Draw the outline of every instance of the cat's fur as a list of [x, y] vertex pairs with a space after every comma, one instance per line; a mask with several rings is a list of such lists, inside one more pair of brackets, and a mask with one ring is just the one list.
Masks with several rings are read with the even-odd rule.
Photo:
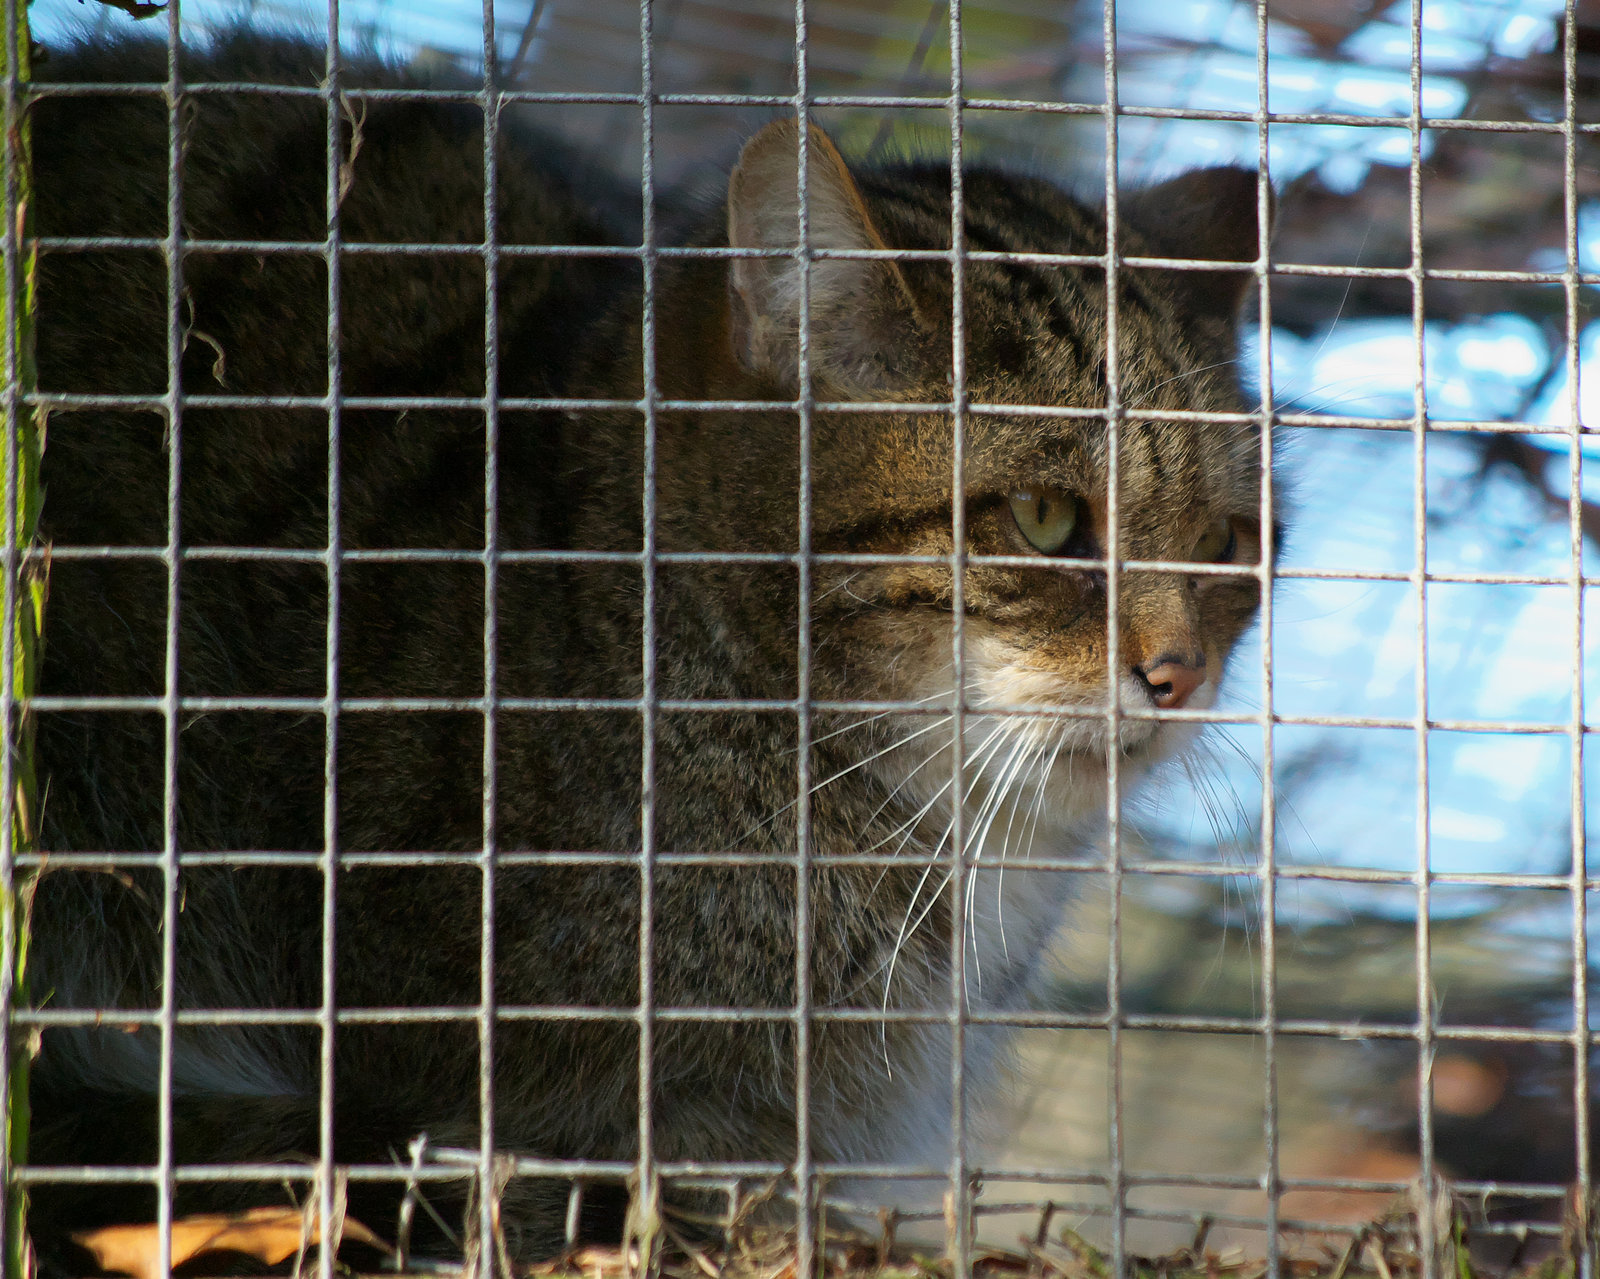
[[[300, 562], [184, 558], [179, 567], [178, 690], [183, 696], [300, 698], [284, 710], [186, 709], [177, 727], [176, 847], [191, 852], [321, 851], [434, 853], [423, 865], [346, 865], [335, 876], [337, 1007], [442, 1009], [431, 1022], [341, 1024], [334, 1048], [337, 1158], [382, 1163], [418, 1131], [440, 1144], [478, 1144], [483, 848], [568, 854], [494, 869], [492, 997], [502, 1009], [593, 1006], [603, 1020], [516, 1014], [493, 1025], [495, 1144], [541, 1157], [631, 1159], [637, 1151], [643, 740], [638, 697], [654, 691], [652, 847], [661, 854], [752, 853], [736, 866], [669, 857], [653, 866], [653, 1007], [757, 1009], [744, 1020], [654, 1022], [654, 1153], [665, 1160], [793, 1160], [795, 1108], [798, 577], [792, 562], [666, 560], [656, 565], [647, 655], [644, 572], [637, 559], [503, 561], [494, 570], [495, 683], [486, 685], [484, 563], [345, 561], [338, 586], [338, 696], [458, 699], [455, 709], [348, 708], [336, 721], [336, 802], [324, 808], [328, 413], [319, 408], [189, 406], [174, 434], [154, 410], [56, 411], [49, 417], [44, 535], [57, 546], [165, 547], [170, 443], [179, 439], [181, 545], [301, 549]], [[1108, 429], [1099, 417], [974, 413], [966, 418], [966, 551], [1036, 558], [1038, 567], [969, 564], [964, 575], [969, 834], [966, 995], [975, 1007], [1022, 1008], [1074, 875], [1027, 870], [1027, 858], [1083, 853], [1106, 806], [1106, 720], [985, 716], [989, 705], [1104, 706], [1107, 658], [1105, 573], [1057, 567], [1022, 539], [1007, 502], [1018, 486], [1047, 485], [1083, 499], [1098, 531], [1073, 553], [1103, 555]], [[903, 865], [815, 865], [808, 873], [813, 1008], [928, 1011], [926, 1021], [817, 1020], [810, 1030], [810, 1153], [820, 1161], [948, 1160], [952, 930], [948, 860], [951, 730], [945, 718], [818, 711], [811, 719], [809, 853], [897, 855]], [[952, 551], [952, 429], [948, 412], [812, 413], [809, 492], [801, 493], [799, 416], [791, 410], [657, 411], [652, 481], [658, 551], [795, 553], [806, 498], [812, 551], [947, 557]], [[176, 1007], [317, 1010], [323, 1003], [323, 871], [244, 857], [184, 865], [176, 899]], [[646, 416], [636, 409], [563, 412], [499, 410], [493, 549], [637, 553], [645, 543]], [[320, 255], [230, 251], [183, 258], [184, 393], [321, 396], [327, 392], [327, 280]], [[321, 241], [326, 223], [326, 114], [319, 98], [195, 97], [184, 107], [183, 232], [193, 239]], [[451, 256], [341, 255], [340, 390], [345, 397], [484, 394], [484, 255]], [[340, 548], [485, 548], [484, 414], [476, 408], [340, 411]], [[654, 267], [657, 391], [664, 400], [789, 400], [797, 394], [798, 275], [791, 259], [664, 260]], [[497, 271], [500, 396], [642, 397], [641, 266], [623, 258], [504, 257]], [[951, 390], [951, 272], [947, 260], [818, 262], [810, 280], [810, 385], [817, 401], [945, 402]], [[952, 702], [952, 574], [944, 562], [819, 563], [810, 570], [810, 699]], [[963, 271], [970, 401], [1094, 409], [1105, 404], [1105, 280], [1092, 268], [971, 261]], [[184, 1162], [316, 1155], [319, 1030], [304, 1026], [180, 1028], [173, 1057], [175, 1149]], [[483, 242], [482, 111], [469, 104], [372, 104], [339, 213], [345, 243]], [[39, 235], [166, 236], [166, 109], [159, 96], [46, 99], [32, 110]], [[37, 327], [41, 391], [161, 394], [166, 391], [167, 276], [157, 247], [45, 253]], [[1186, 561], [1209, 528], [1231, 527], [1243, 563], [1259, 556], [1260, 438], [1254, 427], [1133, 418], [1119, 423], [1121, 555]], [[151, 867], [49, 870], [38, 887], [32, 991], [52, 1009], [161, 1007], [162, 877]], [[156, 707], [39, 713], [45, 848], [128, 853], [163, 849], [165, 719]], [[56, 558], [51, 570], [44, 694], [163, 696], [168, 572], [161, 558]], [[1120, 271], [1122, 401], [1140, 408], [1237, 411], [1232, 324], [1244, 273]], [[47, 1031], [37, 1066], [37, 1159], [152, 1160], [158, 1031], [122, 1027]], [[1149, 708], [1151, 664], [1176, 652], [1216, 676], [1260, 600], [1254, 578], [1122, 573], [1119, 696]], [[851, 171], [817, 130], [809, 143], [813, 247], [943, 249], [950, 244], [948, 167], [894, 164]], [[1242, 263], [1256, 256], [1255, 176], [1224, 169], [1193, 174], [1124, 201], [1123, 253], [1162, 251]], [[1104, 219], [1047, 182], [975, 168], [964, 176], [968, 249], [1102, 253]], [[571, 163], [506, 119], [498, 158], [500, 245], [625, 243], [564, 185]], [[795, 244], [795, 125], [759, 133], [693, 243], [783, 249]], [[320, 52], [243, 39], [188, 67], [191, 78], [315, 83]], [[56, 55], [39, 78], [163, 80], [160, 52], [124, 44]], [[1139, 718], [1123, 723], [1121, 774], [1135, 781], [1188, 730]], [[508, 1209], [530, 1254], [553, 1246], [560, 1215], [513, 1185]], [[618, 698], [624, 705], [500, 708], [487, 761], [478, 698]], [[981, 1087], [995, 1036], [972, 1033], [970, 1076]], [[685, 699], [773, 701], [773, 708], [678, 709]]]

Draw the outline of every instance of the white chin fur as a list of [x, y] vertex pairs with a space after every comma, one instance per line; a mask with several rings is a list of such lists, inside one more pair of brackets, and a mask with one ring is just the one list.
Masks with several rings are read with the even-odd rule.
[[[966, 807], [974, 817], [1014, 804], [1027, 807], [1030, 827], [1073, 828], [1105, 812], [1105, 780], [1110, 733], [1103, 686], [1089, 691], [1076, 686], [1061, 675], [1024, 662], [1018, 650], [992, 636], [980, 634], [966, 640], [967, 712], [963, 722]], [[1156, 764], [1190, 745], [1204, 725], [1140, 717], [1118, 719], [1119, 778], [1123, 788], [1141, 779]], [[948, 821], [948, 800], [954, 761], [949, 732], [929, 735], [930, 743], [915, 761], [885, 760], [899, 774], [891, 784], [905, 780], [905, 769], [922, 764], [909, 786]], [[1146, 688], [1131, 673], [1118, 681], [1118, 704], [1125, 710], [1148, 711], [1152, 704]], [[1188, 702], [1189, 709], [1207, 709], [1215, 702], [1215, 681], [1207, 681]], [[930, 684], [916, 691], [925, 705], [949, 698], [953, 691]], [[1037, 716], [1016, 712], [1019, 707], [1038, 707]], [[931, 739], [943, 736], [940, 748], [932, 748]]]
[[[1040, 866], [1040, 861], [1092, 863], [1098, 857], [1107, 809], [1107, 747], [1110, 729], [1102, 691], [1073, 688], [1064, 677], [1022, 664], [1019, 654], [990, 635], [967, 637], [967, 712], [963, 718], [961, 776], [965, 876], [962, 894], [966, 956], [964, 996], [974, 1008], [1017, 1012], [1034, 1006], [1034, 990], [1083, 873], [1071, 868]], [[895, 846], [921, 857], [949, 854], [953, 827], [955, 746], [951, 720], [922, 721], [907, 729], [903, 747], [881, 753], [871, 766], [915, 817]], [[919, 1099], [900, 1138], [899, 1155], [939, 1167], [949, 1159], [949, 1050], [931, 1030], [926, 1061], [897, 1063], [897, 1070], [918, 1072], [918, 1085], [905, 1094]], [[1124, 718], [1117, 725], [1119, 784], [1124, 793], [1161, 760], [1192, 742], [1202, 725]], [[980, 1077], [1002, 1066], [1010, 1033], [998, 1026], [977, 1026], [967, 1037], [968, 1077]], [[948, 666], [909, 691], [924, 707], [951, 706]], [[1148, 691], [1130, 674], [1116, 691], [1123, 708], [1150, 707]], [[894, 1185], [901, 1202], [918, 1202], [928, 1185]], [[1214, 686], [1200, 688], [1190, 705], [1211, 706]], [[876, 1184], [855, 1187], [868, 1201], [891, 1188]], [[942, 892], [949, 882], [946, 862], [931, 890]], [[1001, 707], [1038, 708], [1039, 714], [995, 712]]]
[[[1078, 875], [1068, 871], [1028, 870], [1029, 861], [1090, 858], [1096, 854], [1107, 811], [1107, 747], [1110, 731], [1101, 690], [1074, 689], [1063, 677], [1020, 662], [1015, 649], [982, 634], [967, 640], [968, 712], [963, 719], [962, 828], [971, 867], [967, 908], [973, 965], [983, 988], [968, 992], [984, 1002], [1017, 989], [1058, 923]], [[953, 735], [948, 721], [905, 749], [888, 752], [877, 766], [919, 816], [915, 836], [903, 845], [922, 853], [947, 852], [952, 832], [955, 760]], [[1140, 782], [1156, 764], [1189, 745], [1204, 726], [1137, 717], [1118, 720], [1118, 782], [1123, 795]], [[1148, 691], [1131, 674], [1119, 682], [1118, 698], [1126, 709], [1151, 707]], [[1189, 705], [1209, 708], [1215, 697], [1214, 683], [1199, 688]], [[921, 688], [925, 705], [949, 696], [948, 689]], [[1040, 715], [988, 712], [1003, 707], [1039, 707]]]

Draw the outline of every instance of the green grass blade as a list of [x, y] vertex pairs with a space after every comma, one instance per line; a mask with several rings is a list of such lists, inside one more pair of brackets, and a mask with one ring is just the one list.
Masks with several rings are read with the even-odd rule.
[[[30, 234], [31, 182], [30, 139], [23, 94], [29, 78], [30, 34], [25, 0], [5, 0], [8, 6], [6, 40], [4, 266], [7, 335], [5, 349], [6, 458], [4, 628], [4, 702], [10, 713], [6, 727], [10, 814], [0, 866], [0, 978], [4, 983], [0, 1005], [8, 1009], [27, 1004], [26, 967], [33, 871], [17, 872], [13, 855], [34, 847], [38, 802], [29, 699], [36, 686], [45, 596], [44, 566], [20, 554], [34, 545], [42, 494], [38, 475], [44, 433], [42, 415], [21, 401], [36, 385], [33, 344], [37, 261]], [[31, 1044], [14, 1036], [7, 1025], [9, 1070], [5, 1082], [5, 1160], [3, 1263], [7, 1279], [24, 1279], [32, 1270], [26, 1230], [27, 1198], [8, 1171], [27, 1160], [30, 1119], [28, 1091]]]

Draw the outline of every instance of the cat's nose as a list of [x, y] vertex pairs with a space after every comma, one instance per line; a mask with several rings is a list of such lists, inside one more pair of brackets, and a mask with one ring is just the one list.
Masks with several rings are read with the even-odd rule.
[[1162, 709], [1178, 709], [1183, 707], [1194, 693], [1206, 682], [1205, 655], [1199, 652], [1187, 655], [1166, 653], [1134, 669], [1144, 684], [1156, 707]]

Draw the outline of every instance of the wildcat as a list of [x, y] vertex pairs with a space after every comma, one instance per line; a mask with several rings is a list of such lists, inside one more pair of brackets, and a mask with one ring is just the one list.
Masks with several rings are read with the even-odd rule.
[[[322, 98], [216, 90], [183, 100], [181, 220], [190, 247], [168, 297], [167, 107], [159, 94], [45, 96], [31, 108], [38, 236], [125, 236], [113, 245], [47, 245], [39, 263], [39, 390], [124, 397], [49, 414], [43, 535], [54, 546], [38, 730], [42, 844], [56, 859], [36, 886], [31, 991], [51, 1011], [105, 1010], [45, 1031], [35, 1071], [35, 1163], [154, 1161], [158, 1059], [160, 1010], [165, 929], [173, 928], [173, 1125], [175, 1158], [186, 1163], [317, 1157], [323, 1005], [345, 1012], [332, 1043], [335, 1157], [383, 1165], [419, 1131], [439, 1145], [478, 1146], [484, 1058], [497, 1148], [543, 1158], [633, 1160], [639, 1151], [640, 1001], [680, 1014], [651, 1020], [652, 1152], [661, 1160], [792, 1163], [797, 1147], [797, 899], [809, 898], [809, 1154], [818, 1161], [949, 1165], [951, 1000], [998, 1012], [1023, 1009], [1075, 876], [1028, 863], [1084, 855], [1107, 808], [1108, 695], [1130, 711], [1112, 748], [1129, 786], [1195, 731], [1138, 713], [1207, 703], [1261, 596], [1254, 576], [1125, 570], [1118, 575], [1118, 674], [1108, 681], [1108, 586], [1107, 543], [1108, 426], [1095, 413], [1007, 413], [1005, 405], [1097, 411], [1106, 405], [1107, 289], [1098, 267], [973, 259], [963, 266], [965, 392], [981, 409], [964, 415], [964, 548], [962, 580], [963, 793], [954, 790], [953, 429], [951, 396], [953, 286], [948, 258], [829, 258], [810, 268], [809, 386], [800, 379], [801, 270], [792, 256], [661, 257], [652, 268], [655, 397], [666, 402], [812, 400], [805, 489], [795, 408], [645, 407], [643, 269], [637, 255], [518, 253], [517, 245], [637, 245], [624, 199], [596, 199], [578, 158], [499, 120], [493, 254], [485, 255], [483, 109], [452, 98], [342, 104], [336, 333], [329, 335], [327, 112]], [[1118, 552], [1123, 559], [1254, 566], [1262, 555], [1260, 437], [1255, 426], [1181, 417], [1190, 410], [1238, 412], [1233, 319], [1257, 243], [1254, 174], [1200, 170], [1122, 200], [1121, 252], [1215, 259], [1216, 271], [1118, 271], [1122, 403], [1181, 415], [1118, 422]], [[848, 165], [822, 130], [807, 126], [810, 245], [822, 250], [949, 250], [951, 177], [946, 164]], [[1044, 180], [973, 166], [963, 176], [968, 250], [1101, 254], [1105, 218]], [[797, 124], [780, 119], [746, 142], [721, 206], [690, 220], [689, 246], [789, 251], [797, 244]], [[238, 36], [185, 63], [186, 81], [316, 85], [323, 54], [301, 43]], [[164, 51], [127, 41], [54, 53], [41, 81], [161, 83]], [[524, 1178], [506, 1192], [515, 1248], [533, 1257], [559, 1246], [563, 1189]], [[40, 1214], [148, 1215], [148, 1189], [123, 1205], [39, 1186]], [[967, 1074], [975, 1098], [1003, 1056], [1003, 1032], [972, 1029]], [[176, 579], [176, 724], [167, 725], [169, 567]], [[171, 307], [183, 395], [176, 421], [165, 413]], [[812, 553], [806, 582], [807, 661], [800, 662], [802, 503]], [[270, 1009], [269, 1024], [204, 1025], [199, 1012]], [[484, 312], [491, 284], [498, 378], [489, 382]], [[967, 863], [952, 877], [951, 830], [961, 807]], [[170, 918], [159, 853], [180, 853]], [[226, 1197], [185, 1182], [178, 1211]], [[539, 407], [537, 396], [620, 402], [612, 407]], [[646, 881], [653, 951], [640, 964]], [[796, 870], [803, 815], [810, 865]]]

